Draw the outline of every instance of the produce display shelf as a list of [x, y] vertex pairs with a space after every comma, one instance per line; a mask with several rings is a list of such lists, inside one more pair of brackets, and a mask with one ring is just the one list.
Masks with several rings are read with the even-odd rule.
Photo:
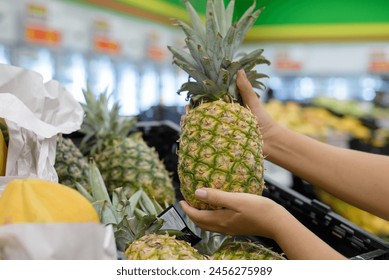
[[318, 200], [309, 198], [289, 187], [283, 187], [276, 183], [270, 178], [266, 178], [266, 189], [263, 195], [270, 198], [283, 206], [308, 228], [333, 248], [348, 258], [353, 259], [389, 259], [389, 243], [386, 241], [356, 225], [343, 217], [332, 211], [330, 207]]
[[[348, 220], [332, 211], [330, 207], [319, 200], [299, 192], [292, 186], [284, 186], [269, 176], [265, 176], [266, 188], [263, 195], [273, 200], [282, 205], [302, 223], [319, 237], [336, 250], [348, 258], [353, 259], [389, 259], [389, 243], [375, 235], [365, 230]], [[183, 199], [179, 189], [179, 180], [177, 174], [177, 160], [176, 149], [180, 131], [177, 123], [170, 121], [143, 121], [137, 124], [137, 130], [141, 131], [145, 140], [149, 145], [154, 146], [159, 153], [168, 170], [172, 174], [173, 184], [176, 189], [176, 194], [177, 200]], [[256, 240], [280, 252], [280, 249], [274, 241], [261, 237], [251, 236], [250, 239]], [[294, 181], [295, 185], [299, 183]]]

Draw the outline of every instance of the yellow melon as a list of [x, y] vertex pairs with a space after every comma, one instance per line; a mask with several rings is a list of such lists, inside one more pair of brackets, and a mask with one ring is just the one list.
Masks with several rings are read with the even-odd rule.
[[99, 223], [99, 218], [97, 212], [91, 203], [79, 192], [69, 187], [57, 183], [35, 178], [28, 178], [24, 179], [14, 179], [7, 185], [0, 197], [0, 225], [12, 223], [68, 223], [91, 222]]

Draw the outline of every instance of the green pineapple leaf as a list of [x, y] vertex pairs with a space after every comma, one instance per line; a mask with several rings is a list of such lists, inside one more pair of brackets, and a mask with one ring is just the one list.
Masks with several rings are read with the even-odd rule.
[[93, 197], [80, 183], [76, 182], [75, 181], [76, 188], [89, 202], [93, 202], [94, 201]]
[[128, 219], [126, 217], [121, 220], [121, 222], [114, 228], [115, 232], [115, 239], [116, 245], [118, 250], [123, 252], [128, 246], [128, 244], [132, 242], [135, 238], [135, 235], [131, 229]]
[[216, 0], [214, 4], [214, 6], [215, 18], [216, 18], [219, 29], [220, 34], [223, 36], [226, 34], [227, 28], [226, 23], [227, 23], [225, 19], [226, 19], [226, 13], [225, 9], [224, 2], [223, 0]]
[[107, 225], [110, 224], [116, 224], [119, 222], [117, 218], [117, 216], [116, 209], [113, 209], [112, 205], [110, 202], [103, 200], [97, 200], [99, 201], [94, 201], [92, 204], [96, 210], [100, 218], [100, 222]]
[[169, 46], [168, 47], [168, 48], [175, 56], [194, 68], [198, 68], [198, 65], [191, 55], [185, 51], [182, 50], [175, 47]]
[[192, 25], [194, 30], [195, 30], [196, 34], [198, 34], [203, 43], [207, 42], [206, 41], [206, 36], [205, 27], [200, 17], [193, 7], [189, 1], [190, 0], [185, 0], [185, 2], [186, 8], [189, 14]]
[[104, 201], [109, 204], [112, 205], [110, 198], [103, 179], [99, 170], [95, 163], [91, 158], [89, 166], [89, 181], [91, 185], [95, 186], [97, 187], [92, 188], [92, 195], [95, 200], [99, 200]]

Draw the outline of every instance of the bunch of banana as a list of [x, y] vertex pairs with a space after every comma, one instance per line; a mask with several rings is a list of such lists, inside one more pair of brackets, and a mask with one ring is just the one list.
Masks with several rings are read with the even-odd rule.
[[[7, 140], [8, 136], [6, 123], [5, 123], [4, 119], [0, 118], [0, 176], [5, 176], [6, 165], [7, 157], [7, 152], [8, 154], [7, 147]], [[4, 134], [3, 136], [3, 132], [4, 130]]]

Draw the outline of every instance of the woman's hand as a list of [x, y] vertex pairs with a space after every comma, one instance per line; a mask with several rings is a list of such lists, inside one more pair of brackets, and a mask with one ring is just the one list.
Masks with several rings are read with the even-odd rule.
[[199, 210], [190, 206], [185, 201], [180, 201], [181, 207], [193, 222], [198, 226], [204, 230], [232, 235], [261, 236], [275, 240], [285, 254], [290, 259], [346, 259], [340, 254], [319, 238], [303, 225], [280, 205], [268, 198], [251, 194], [243, 193], [234, 193], [226, 192], [215, 189], [202, 188], [197, 190], [195, 194], [198, 199], [210, 204], [223, 207], [223, 209], [217, 210]]
[[204, 188], [196, 190], [195, 194], [197, 198], [209, 204], [222, 207], [224, 209], [214, 210], [199, 210], [190, 206], [184, 201], [180, 202], [181, 207], [196, 225], [205, 230], [233, 235], [258, 235], [273, 239], [276, 237], [276, 233], [282, 231], [280, 227], [284, 226], [282, 220], [288, 217], [289, 213], [281, 206], [272, 200], [265, 197], [244, 193], [234, 193], [226, 192], [215, 189]]
[[237, 87], [239, 88], [240, 94], [243, 100], [244, 105], [249, 107], [252, 112], [256, 117], [258, 121], [264, 142], [264, 149], [266, 154], [266, 144], [271, 137], [272, 133], [274, 127], [277, 127], [277, 124], [267, 112], [263, 105], [260, 101], [257, 95], [254, 91], [252, 86], [247, 78], [245, 71], [241, 69], [237, 74]]

